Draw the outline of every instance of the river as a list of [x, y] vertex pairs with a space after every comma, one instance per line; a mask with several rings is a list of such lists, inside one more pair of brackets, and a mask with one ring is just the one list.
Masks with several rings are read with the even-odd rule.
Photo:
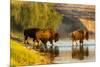
[[[88, 47], [89, 49], [89, 56], [88, 57], [84, 57], [84, 59], [83, 60], [75, 59], [72, 58], [71, 53], [72, 52], [71, 49], [72, 44], [71, 40], [68, 40], [64, 39], [66, 40], [61, 40], [55, 43], [53, 43], [57, 46], [59, 46], [60, 53], [59, 56], [55, 57], [54, 62], [55, 64], [62, 63], [71, 63], [84, 62], [94, 62], [95, 60], [95, 51], [96, 45], [95, 44], [95, 40], [92, 40], [84, 41], [84, 47]], [[48, 45], [50, 45], [49, 42]]]

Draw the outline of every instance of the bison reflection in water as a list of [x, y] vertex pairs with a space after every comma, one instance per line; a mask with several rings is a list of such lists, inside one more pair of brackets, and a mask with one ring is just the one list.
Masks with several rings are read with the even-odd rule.
[[27, 44], [28, 43], [28, 39], [27, 41], [28, 37], [33, 38], [33, 42], [34, 40], [38, 41], [41, 40], [42, 42], [42, 44], [43, 42], [46, 49], [47, 47], [46, 43], [49, 41], [52, 45], [53, 47], [53, 39], [55, 42], [58, 41], [59, 37], [58, 33], [57, 33], [51, 29], [43, 29], [35, 28], [31, 28], [29, 29], [25, 29], [24, 32], [24, 39], [25, 39], [24, 43]]
[[[83, 41], [84, 39], [88, 40], [89, 36], [89, 35], [88, 31], [83, 29], [80, 29], [71, 33], [72, 41], [72, 46], [77, 45], [78, 45], [76, 41], [79, 40], [80, 45], [83, 45]], [[75, 41], [75, 45], [74, 43]]]

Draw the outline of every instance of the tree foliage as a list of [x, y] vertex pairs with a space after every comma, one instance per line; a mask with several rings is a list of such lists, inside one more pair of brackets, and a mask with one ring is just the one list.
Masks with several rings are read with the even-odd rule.
[[53, 9], [54, 4], [50, 3], [46, 3], [40, 2], [42, 3], [38, 2], [32, 2], [18, 1], [11, 1], [11, 31], [16, 30], [21, 32], [22, 31], [27, 28], [32, 28], [36, 27], [41, 28], [51, 28], [55, 30], [57, 29], [62, 19], [62, 15], [57, 12]]

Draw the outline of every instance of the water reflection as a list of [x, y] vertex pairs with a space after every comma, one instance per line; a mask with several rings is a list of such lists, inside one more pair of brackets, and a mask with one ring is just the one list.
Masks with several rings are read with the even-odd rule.
[[[61, 40], [56, 43], [54, 44], [57, 46], [59, 46], [60, 51], [60, 55], [59, 56], [55, 58], [54, 63], [64, 63], [77, 62], [82, 62], [95, 61], [95, 40], [84, 41], [84, 47], [88, 47], [89, 49], [89, 54], [90, 52], [89, 57], [85, 57], [85, 59], [80, 61], [81, 60], [76, 59], [72, 59], [71, 54], [71, 47], [72, 45], [71, 40], [63, 40], [61, 41]], [[50, 44], [49, 45], [50, 47]], [[78, 47], [79, 47], [79, 46], [78, 45]]]

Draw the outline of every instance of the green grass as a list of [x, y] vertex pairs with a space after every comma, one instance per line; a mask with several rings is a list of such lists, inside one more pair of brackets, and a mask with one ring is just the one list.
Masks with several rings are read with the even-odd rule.
[[28, 49], [23, 46], [24, 44], [18, 42], [11, 39], [10, 43], [11, 42], [10, 50], [11, 48], [11, 62], [10, 60], [11, 67], [20, 66], [24, 65], [28, 65], [41, 64], [45, 64], [50, 63], [50, 61], [46, 56], [42, 56], [39, 52], [32, 50]]

